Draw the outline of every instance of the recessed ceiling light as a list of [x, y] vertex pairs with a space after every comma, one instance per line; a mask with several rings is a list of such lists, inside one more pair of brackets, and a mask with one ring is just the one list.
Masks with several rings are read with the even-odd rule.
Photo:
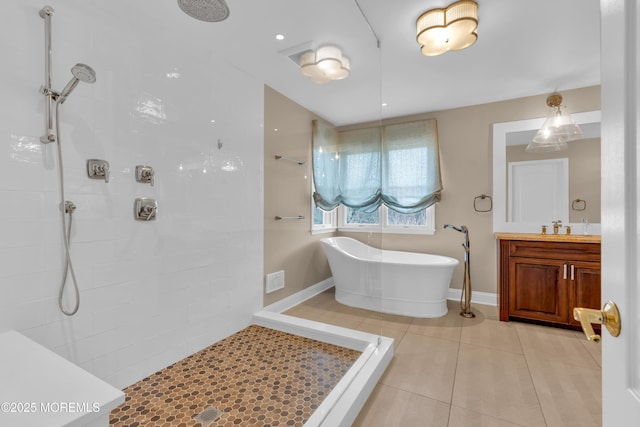
[[213, 119], [209, 121], [212, 123], [215, 123], [215, 120]]
[[385, 107], [389, 104], [385, 103], [382, 103], [381, 106], [383, 107]]
[[275, 130], [277, 133], [278, 129], [279, 128], [274, 128], [274, 132]]
[[276, 34], [275, 38], [280, 41], [281, 41], [285, 39], [285, 36], [282, 34]]

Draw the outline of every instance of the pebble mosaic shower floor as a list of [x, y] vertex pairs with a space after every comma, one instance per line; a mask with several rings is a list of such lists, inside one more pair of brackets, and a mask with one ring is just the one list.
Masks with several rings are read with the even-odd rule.
[[[360, 352], [267, 328], [252, 325], [124, 389], [126, 401], [111, 412], [110, 425], [119, 427], [154, 426], [263, 426], [302, 426], [360, 355]], [[212, 406], [223, 413], [213, 421], [196, 417]]]

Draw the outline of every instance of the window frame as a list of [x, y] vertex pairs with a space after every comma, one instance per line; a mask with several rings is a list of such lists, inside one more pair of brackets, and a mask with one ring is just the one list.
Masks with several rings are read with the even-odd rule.
[[350, 224], [346, 223], [347, 209], [344, 205], [340, 205], [337, 209], [338, 213], [337, 231], [360, 232], [374, 232], [394, 234], [414, 234], [435, 235], [435, 208], [436, 204], [426, 208], [426, 219], [424, 225], [398, 225], [388, 224], [388, 207], [384, 205], [379, 206], [380, 214], [380, 224]]
[[[338, 229], [338, 225], [337, 214], [338, 208], [328, 212], [327, 211], [323, 211], [315, 206], [315, 202], [311, 196], [310, 206], [311, 212], [310, 218], [311, 228], [311, 235], [330, 233], [336, 232]], [[319, 209], [323, 214], [323, 224], [314, 224], [314, 217], [315, 209]], [[315, 188], [312, 181], [311, 190], [311, 194], [313, 195]]]
[[329, 212], [323, 211], [323, 224], [315, 224], [314, 222], [313, 213], [316, 208], [312, 200], [311, 231], [311, 235], [327, 233], [332, 233], [338, 230], [337, 223], [337, 208]]

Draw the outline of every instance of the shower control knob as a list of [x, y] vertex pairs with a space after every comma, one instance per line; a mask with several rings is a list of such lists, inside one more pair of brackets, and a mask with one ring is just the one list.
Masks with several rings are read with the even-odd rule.
[[104, 160], [94, 159], [88, 159], [87, 162], [87, 169], [88, 177], [92, 179], [103, 179], [107, 184], [109, 181], [110, 171], [110, 167], [108, 162]]
[[158, 204], [155, 199], [147, 198], [137, 198], [134, 202], [134, 218], [139, 221], [151, 221], [156, 220], [158, 209]]
[[142, 183], [148, 183], [152, 186], [154, 186], [154, 177], [155, 173], [153, 168], [150, 166], [136, 165], [136, 181]]

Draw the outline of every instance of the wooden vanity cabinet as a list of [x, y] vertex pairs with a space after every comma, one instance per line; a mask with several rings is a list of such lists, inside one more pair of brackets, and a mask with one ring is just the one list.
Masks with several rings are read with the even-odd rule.
[[573, 319], [573, 307], [600, 308], [600, 243], [581, 242], [511, 240], [500, 238], [499, 243], [499, 253], [500, 321], [517, 320], [532, 320], [565, 327], [579, 328], [580, 324]]

